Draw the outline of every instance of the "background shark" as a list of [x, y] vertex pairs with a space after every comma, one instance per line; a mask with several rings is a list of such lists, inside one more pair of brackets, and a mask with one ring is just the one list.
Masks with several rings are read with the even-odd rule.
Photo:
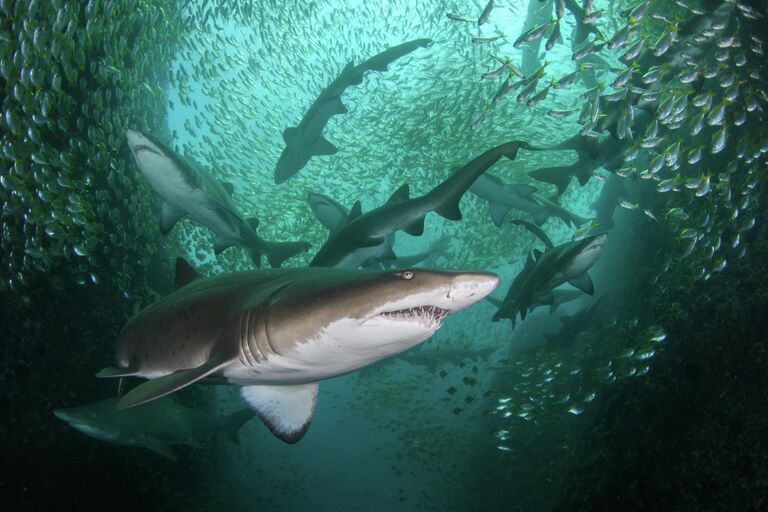
[[432, 270], [376, 271], [325, 268], [263, 269], [202, 278], [181, 258], [177, 262], [177, 282], [181, 287], [137, 314], [124, 327], [117, 342], [116, 355], [118, 366], [104, 369], [96, 375], [102, 377], [136, 376], [151, 379], [135, 388], [122, 398], [117, 407], [125, 408], [149, 402], [209, 376], [242, 386], [241, 395], [276, 436], [287, 442], [298, 442], [309, 426], [317, 398], [318, 381], [351, 372], [411, 348], [432, 336], [446, 316], [469, 306], [489, 294], [498, 284], [497, 275], [480, 272], [452, 272]]
[[520, 141], [511, 141], [495, 147], [483, 153], [456, 171], [442, 183], [423, 196], [410, 199], [407, 184], [399, 188], [385, 204], [365, 214], [353, 215], [344, 228], [332, 235], [320, 249], [311, 262], [309, 266], [346, 266], [354, 268], [362, 264], [361, 249], [381, 244], [386, 237], [398, 230], [402, 229], [411, 235], [418, 236], [423, 233], [425, 216], [432, 211], [450, 220], [458, 220], [462, 218], [459, 203], [464, 194], [479, 176], [504, 156], [511, 160], [515, 159], [520, 148], [534, 150], [528, 143]]
[[567, 226], [574, 225], [578, 226], [584, 224], [587, 220], [569, 212], [553, 201], [545, 199], [536, 194], [537, 188], [526, 184], [507, 184], [497, 177], [488, 173], [483, 173], [472, 185], [469, 190], [479, 197], [488, 201], [491, 218], [496, 226], [501, 226], [504, 218], [511, 209], [517, 209], [531, 214], [535, 223], [542, 226], [550, 216], [558, 216]]
[[[376, 265], [382, 265], [386, 268], [409, 268], [440, 252], [445, 245], [445, 241], [437, 241], [426, 251], [422, 253], [404, 256], [398, 256], [394, 253], [395, 233], [390, 233], [380, 244], [362, 248], [355, 252], [360, 262], [359, 266], [365, 268]], [[354, 218], [362, 214], [360, 202], [356, 201], [351, 213], [337, 202], [329, 197], [322, 194], [310, 192], [308, 196], [308, 202], [316, 217], [325, 228], [329, 229], [331, 236], [341, 230], [350, 219], [350, 215]]]
[[347, 109], [342, 102], [340, 97], [348, 87], [361, 84], [366, 71], [386, 71], [393, 61], [421, 47], [427, 47], [433, 42], [429, 39], [418, 39], [388, 49], [355, 66], [353, 62], [348, 63], [337, 78], [323, 90], [307, 111], [298, 126], [286, 128], [283, 132], [283, 139], [286, 145], [279, 158], [275, 171], [275, 182], [279, 184], [285, 181], [302, 169], [313, 155], [333, 155], [339, 150], [321, 135], [331, 116], [347, 113]]
[[514, 328], [517, 312], [523, 320], [535, 303], [548, 304], [554, 301], [550, 293], [553, 289], [566, 282], [590, 295], [594, 292], [593, 284], [587, 272], [597, 260], [607, 238], [607, 234], [601, 234], [559, 245], [543, 253], [534, 250], [535, 259], [529, 256], [523, 271], [515, 278], [501, 306], [493, 317], [493, 322], [505, 318], [509, 318]]
[[128, 144], [138, 166], [162, 201], [160, 217], [161, 230], [165, 235], [181, 217], [186, 215], [213, 231], [217, 237], [214, 243], [217, 254], [235, 244], [248, 250], [255, 265], [260, 266], [262, 254], [266, 255], [272, 267], [279, 267], [284, 260], [308, 249], [310, 244], [303, 242], [269, 242], [262, 239], [256, 234], [258, 219], [250, 219], [246, 222], [236, 211], [230, 197], [233, 190], [232, 184], [218, 182], [202, 169], [153, 138], [134, 130], [127, 130], [126, 135]]
[[170, 460], [176, 460], [176, 456], [168, 445], [179, 444], [199, 447], [204, 439], [218, 433], [223, 433], [237, 445], [239, 429], [254, 416], [251, 410], [244, 409], [225, 416], [216, 416], [201, 408], [188, 408], [177, 403], [170, 397], [164, 397], [137, 407], [123, 410], [117, 409], [117, 404], [121, 397], [115, 397], [76, 407], [54, 410], [54, 415], [85, 435], [104, 441], [119, 445], [144, 447]]

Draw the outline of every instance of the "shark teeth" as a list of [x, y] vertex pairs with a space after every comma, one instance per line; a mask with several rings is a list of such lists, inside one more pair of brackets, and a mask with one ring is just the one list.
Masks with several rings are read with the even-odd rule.
[[418, 321], [428, 328], [432, 329], [440, 327], [442, 320], [450, 314], [450, 311], [434, 306], [420, 306], [417, 307], [380, 313], [382, 317], [398, 320], [411, 321]]

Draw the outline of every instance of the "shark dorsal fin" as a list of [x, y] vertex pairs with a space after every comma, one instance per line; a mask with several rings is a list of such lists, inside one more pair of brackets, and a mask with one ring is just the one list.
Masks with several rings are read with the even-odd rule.
[[398, 204], [408, 200], [409, 198], [409, 184], [404, 184], [395, 191], [387, 201], [386, 204]]
[[354, 220], [362, 215], [362, 208], [360, 200], [357, 200], [353, 205], [349, 213], [348, 218], [348, 222], [350, 222]]
[[232, 183], [228, 182], [221, 181], [220, 183], [230, 197], [233, 194], [234, 190], [234, 186]]
[[321, 135], [318, 138], [313, 145], [311, 151], [312, 155], [332, 155], [338, 152], [338, 149], [331, 143]]
[[296, 127], [289, 127], [284, 130], [282, 135], [283, 139], [286, 144], [290, 144], [295, 138], [297, 134], [298, 130]]
[[176, 290], [203, 276], [196, 271], [187, 261], [180, 257], [176, 258], [175, 287]]

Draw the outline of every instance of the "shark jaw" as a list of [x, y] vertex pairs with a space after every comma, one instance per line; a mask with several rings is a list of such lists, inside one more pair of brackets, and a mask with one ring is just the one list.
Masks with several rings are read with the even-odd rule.
[[586, 245], [573, 259], [565, 273], [568, 279], [582, 275], [592, 267], [599, 257], [606, 242], [608, 235], [604, 233], [593, 237]]

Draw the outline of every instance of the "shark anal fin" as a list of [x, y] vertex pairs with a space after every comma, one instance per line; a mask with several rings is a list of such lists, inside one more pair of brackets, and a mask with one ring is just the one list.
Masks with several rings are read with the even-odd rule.
[[154, 438], [144, 437], [141, 441], [142, 446], [146, 447], [148, 449], [169, 460], [173, 461], [177, 461], [177, 457], [170, 447], [162, 442]]
[[351, 208], [347, 218], [349, 223], [362, 215], [362, 208], [360, 200], [356, 200]]
[[594, 286], [589, 274], [585, 272], [585, 273], [578, 277], [568, 281], [571, 285], [581, 290], [590, 295], [594, 295]]
[[332, 155], [338, 152], [338, 150], [335, 146], [322, 136], [319, 136], [315, 142], [312, 147], [311, 153], [314, 155]]
[[183, 217], [186, 213], [171, 206], [167, 202], [162, 202], [160, 214], [160, 228], [163, 235], [167, 235], [179, 219]]
[[98, 372], [95, 377], [102, 378], [107, 378], [124, 377], [135, 376], [137, 372], [136, 370], [130, 367], [123, 368], [117, 367], [106, 367]]
[[287, 443], [297, 443], [307, 431], [313, 415], [317, 399], [318, 383], [300, 385], [270, 386], [256, 385], [241, 388], [241, 396], [276, 437]]
[[214, 252], [216, 256], [220, 254], [227, 249], [235, 245], [233, 242], [219, 237], [216, 237], [213, 242], [214, 246]]
[[462, 219], [461, 211], [459, 207], [459, 203], [461, 196], [451, 198], [446, 202], [434, 210], [437, 213], [443, 217], [449, 220], [458, 221]]
[[176, 261], [176, 265], [174, 286], [176, 290], [203, 276], [196, 271], [187, 261], [180, 257], [177, 257]]
[[491, 218], [495, 226], [499, 227], [502, 225], [504, 217], [506, 216], [510, 208], [505, 205], [501, 203], [494, 202], [490, 202], [489, 205]]
[[232, 361], [235, 356], [219, 354], [213, 356], [205, 363], [195, 368], [182, 369], [161, 377], [147, 381], [134, 388], [117, 403], [117, 409], [124, 409], [148, 402], [176, 391], [200, 380], [217, 371]]

